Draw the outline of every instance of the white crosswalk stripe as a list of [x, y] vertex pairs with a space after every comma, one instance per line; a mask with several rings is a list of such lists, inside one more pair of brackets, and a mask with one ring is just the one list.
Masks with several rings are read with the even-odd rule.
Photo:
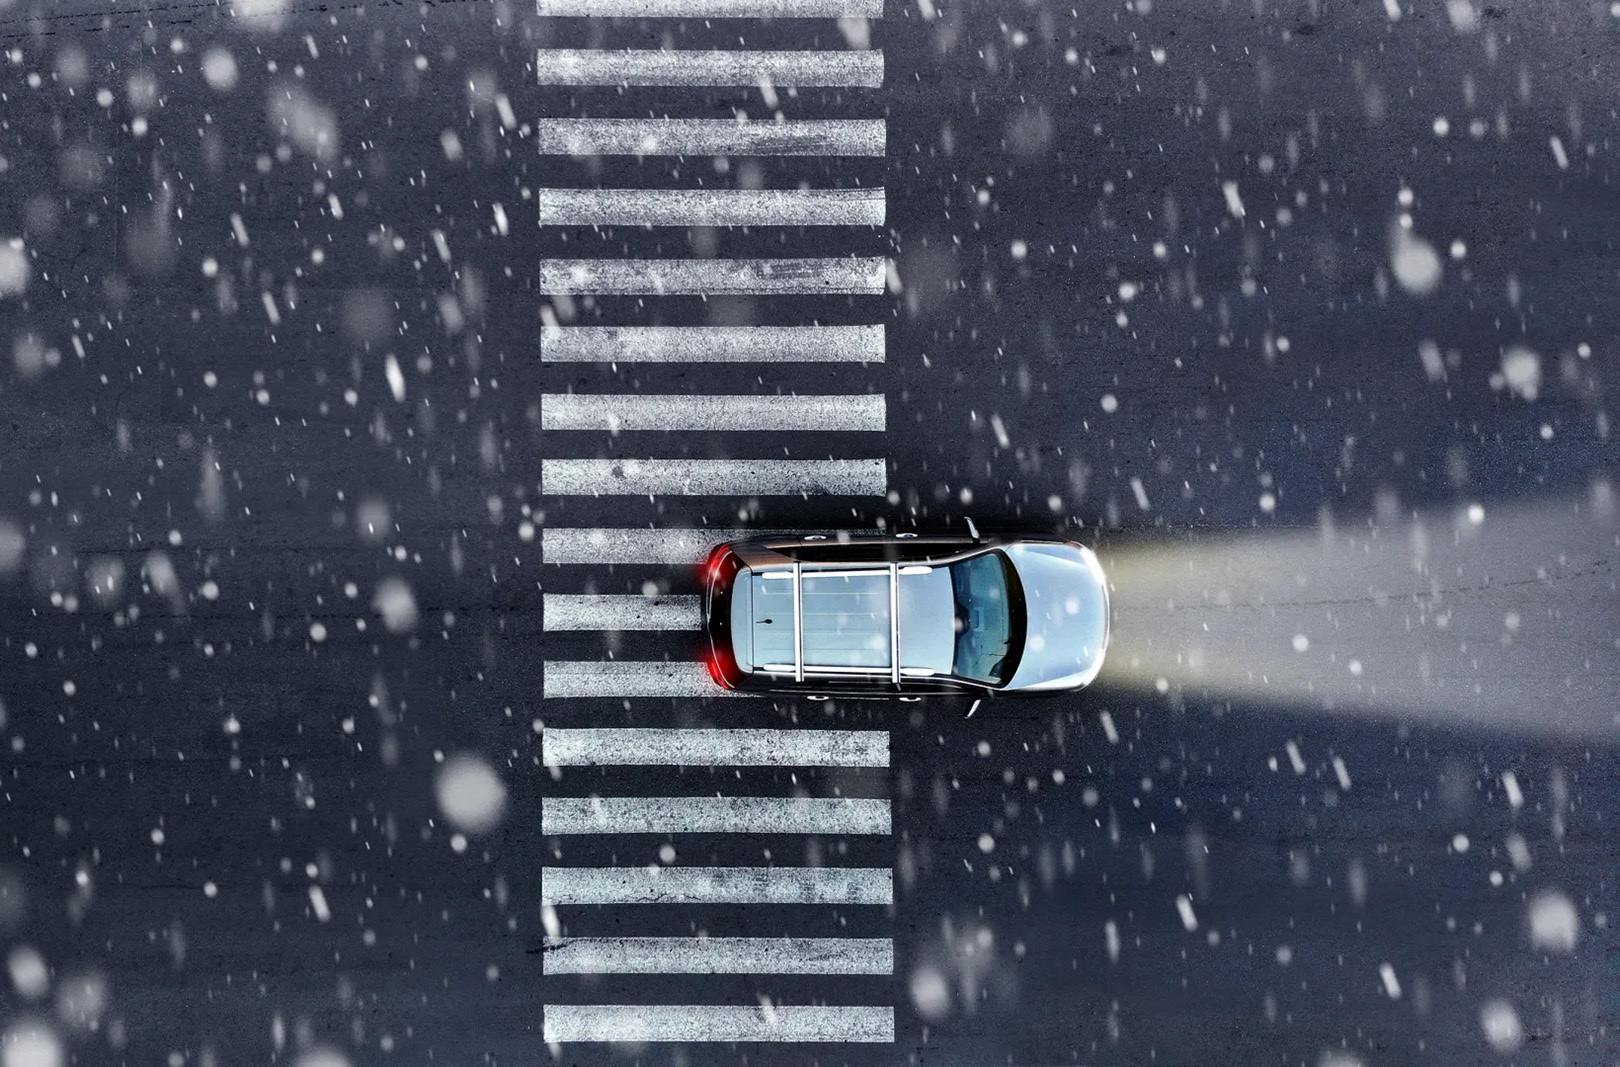
[[715, 546], [754, 537], [767, 536], [771, 531], [728, 528], [663, 528], [659, 529], [547, 527], [541, 531], [543, 561], [556, 565], [608, 565], [641, 563], [696, 568]]
[[882, 85], [884, 76], [883, 53], [875, 51], [793, 51], [624, 49], [541, 49], [535, 66], [539, 85], [710, 87], [735, 86], [876, 88]]
[[819, 867], [736, 867], [652, 866], [648, 867], [547, 867], [542, 869], [541, 904], [552, 906], [619, 904], [801, 904], [892, 905], [892, 870], [885, 868]]
[[540, 16], [671, 18], [882, 18], [884, 0], [537, 0], [537, 11]]
[[627, 363], [883, 363], [886, 357], [884, 329], [880, 326], [757, 326], [711, 327], [628, 326], [614, 327], [584, 326], [571, 327], [555, 326], [541, 330], [541, 358], [544, 363], [602, 362]]
[[858, 189], [576, 189], [548, 188], [535, 192], [540, 225], [600, 226], [619, 225], [651, 227], [696, 226], [882, 226], [886, 216], [886, 196], [882, 188]]
[[637, 661], [582, 661], [548, 660], [545, 665], [542, 686], [542, 699], [726, 697], [739, 695], [734, 691], [721, 689], [715, 685], [702, 664], [687, 662]]
[[611, 937], [599, 938], [547, 937], [543, 947], [542, 965], [544, 972], [554, 974], [680, 973], [685, 974], [892, 974], [894, 964], [893, 941], [886, 938], [711, 937]]
[[[533, 53], [544, 106], [576, 109], [538, 117], [528, 128], [537, 154], [585, 159], [589, 187], [546, 186], [534, 194], [541, 237], [539, 354], [546, 385], [535, 398], [542, 446], [540, 490], [564, 515], [655, 503], [662, 528], [541, 526], [540, 556], [560, 588], [542, 593], [542, 626], [548, 640], [604, 648], [543, 662], [540, 830], [557, 849], [540, 875], [545, 940], [542, 1033], [555, 1058], [562, 1043], [773, 1042], [840, 1044], [895, 1041], [894, 994], [878, 984], [894, 974], [895, 943], [881, 934], [895, 904], [892, 869], [879, 857], [893, 830], [887, 786], [888, 731], [795, 728], [801, 711], [780, 700], [711, 702], [738, 693], [716, 685], [702, 661], [701, 566], [714, 545], [778, 534], [843, 532], [712, 527], [710, 515], [746, 517], [762, 498], [885, 498], [889, 465], [870, 435], [887, 431], [886, 395], [866, 377], [884, 368], [892, 265], [880, 250], [888, 197], [869, 163], [887, 150], [884, 86], [884, 53], [863, 47], [829, 50], [841, 34], [821, 20], [881, 19], [884, 0], [535, 0], [538, 15], [599, 20], [587, 39], [601, 47], [542, 48]], [[759, 867], [669, 863], [642, 865], [649, 838], [678, 837], [680, 857], [718, 856], [708, 842], [749, 840], [736, 834], [798, 837], [813, 858], [831, 837], [852, 866], [783, 866], [767, 852]], [[699, 1004], [673, 1004], [647, 976], [660, 975], [793, 975], [813, 989], [789, 1005], [727, 984], [700, 985]], [[771, 324], [684, 323], [686, 298], [757, 297]], [[784, 157], [767, 182], [707, 180], [701, 157]], [[764, 255], [714, 256], [680, 229], [744, 228]], [[623, 1003], [585, 1003], [569, 976], [623, 975]], [[647, 392], [640, 366], [723, 364], [731, 388], [677, 392], [703, 368], [650, 369]], [[770, 51], [744, 48], [743, 20], [782, 19]], [[696, 110], [694, 93], [669, 92], [663, 106], [647, 107], [657, 86], [699, 88], [735, 107]], [[600, 19], [664, 20], [633, 39]], [[779, 448], [771, 434], [813, 435], [814, 447]], [[726, 931], [693, 921], [705, 906], [725, 917]], [[826, 523], [850, 516], [846, 500], [830, 500]], [[648, 456], [614, 438], [644, 432]], [[671, 793], [644, 784], [670, 774]], [[663, 47], [608, 47], [663, 38]], [[590, 848], [614, 866], [587, 866]], [[797, 936], [847, 928], [851, 937]], [[728, 446], [753, 442], [742, 459]]]
[[542, 600], [543, 630], [550, 631], [601, 630], [606, 631], [635, 631], [696, 630], [700, 628], [700, 599], [697, 595], [548, 594]]
[[797, 120], [780, 122], [724, 119], [652, 119], [552, 118], [534, 122], [535, 147], [541, 155], [718, 156], [811, 156], [882, 157], [886, 152], [886, 127], [884, 120], [849, 119]]
[[883, 496], [887, 491], [886, 461], [880, 459], [836, 460], [786, 460], [764, 459], [711, 460], [650, 459], [630, 460], [604, 459], [546, 459], [542, 461], [541, 491], [550, 495], [575, 496], [631, 495], [702, 496], [810, 495]]
[[719, 729], [599, 728], [559, 729], [547, 727], [542, 732], [542, 762], [548, 766], [697, 766], [886, 767], [890, 764], [888, 732], [797, 729]]
[[644, 430], [696, 431], [835, 431], [882, 432], [885, 428], [886, 408], [884, 396], [866, 394], [805, 396], [795, 395], [730, 396], [675, 394], [544, 394], [541, 399], [541, 425], [544, 430], [608, 430], [614, 432]]
[[542, 833], [549, 835], [616, 834], [768, 834], [872, 835], [890, 833], [890, 809], [888, 800], [859, 798], [686, 796], [682, 797], [548, 797], [542, 799]]
[[593, 1042], [736, 1042], [741, 1041], [893, 1043], [894, 1039], [893, 1009], [884, 1007], [769, 1004], [752, 1006], [682, 1005], [664, 1006], [547, 1004], [543, 1008], [543, 1038], [552, 1043]]
[[886, 283], [886, 267], [883, 258], [819, 258], [745, 259], [548, 259], [539, 263], [540, 291], [550, 294], [581, 295], [881, 295]]

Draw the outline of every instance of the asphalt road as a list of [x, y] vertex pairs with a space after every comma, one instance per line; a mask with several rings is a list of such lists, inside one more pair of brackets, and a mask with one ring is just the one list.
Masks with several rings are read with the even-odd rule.
[[[761, 1064], [1616, 1064], [1617, 946], [1615, 451], [1605, 399], [1617, 366], [1612, 103], [1620, 25], [1603, 5], [1343, 4], [898, 4], [875, 22], [687, 20], [670, 31], [680, 47], [880, 48], [884, 88], [803, 90], [778, 102], [790, 117], [886, 119], [886, 158], [604, 161], [540, 155], [524, 130], [543, 116], [771, 113], [760, 92], [537, 86], [536, 48], [658, 46], [665, 24], [540, 19], [523, 3], [164, 5], [0, 2], [0, 236], [0, 330], [13, 355], [0, 380], [0, 929], [11, 975], [0, 997], [11, 1052], [57, 1042], [79, 1063], [230, 1064], [333, 1050], [349, 1062]], [[960, 526], [965, 515], [991, 530], [1079, 530], [1115, 572], [1116, 644], [1100, 683], [1077, 696], [983, 707], [544, 698], [546, 662], [694, 659], [694, 634], [543, 630], [545, 594], [691, 594], [691, 570], [671, 563], [548, 564], [544, 537], [569, 528]], [[893, 906], [685, 905], [682, 925], [762, 936], [893, 939], [894, 975], [544, 975], [544, 867], [665, 863], [669, 843], [683, 864], [893, 867]], [[535, 189], [690, 185], [885, 187], [883, 228], [539, 227]], [[889, 732], [888, 768], [544, 768], [542, 728], [799, 726]], [[539, 287], [543, 258], [693, 256], [891, 256], [881, 296], [556, 298]], [[893, 835], [544, 835], [542, 797], [787, 794], [891, 799]], [[883, 363], [542, 364], [543, 314], [570, 324], [885, 324]], [[545, 1043], [543, 1004], [757, 1004], [893, 1005], [894, 1043]], [[885, 430], [542, 431], [541, 395], [566, 393], [883, 394]], [[546, 493], [547, 458], [884, 459], [890, 496]], [[442, 759], [482, 758], [507, 789], [499, 825], [457, 839], [433, 793]], [[668, 934], [666, 912], [630, 905], [563, 917], [621, 937]]]

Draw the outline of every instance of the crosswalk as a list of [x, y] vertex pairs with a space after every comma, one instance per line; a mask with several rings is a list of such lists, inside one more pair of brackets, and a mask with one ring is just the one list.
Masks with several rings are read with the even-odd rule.
[[[836, 20], [881, 18], [883, 0], [536, 0], [539, 15], [589, 23], [588, 42], [555, 36], [535, 61], [535, 82], [555, 104], [531, 126], [540, 154], [591, 162], [581, 183], [534, 192], [547, 253], [536, 266], [542, 300], [541, 491], [563, 515], [613, 514], [634, 497], [657, 505], [657, 525], [544, 526], [543, 632], [571, 653], [544, 663], [542, 753], [550, 779], [539, 817], [550, 848], [538, 889], [544, 918], [542, 1034], [553, 1050], [575, 1043], [769, 1042], [831, 1046], [895, 1041], [893, 902], [887, 732], [804, 724], [781, 702], [723, 698], [700, 659], [698, 566], [715, 544], [778, 531], [710, 524], [710, 514], [748, 516], [743, 504], [771, 498], [828, 503], [823, 524], [848, 523], [850, 502], [887, 496], [887, 402], [880, 390], [826, 387], [884, 364], [889, 262], [870, 253], [887, 219], [887, 191], [839, 170], [886, 155], [882, 51], [863, 47], [829, 49]], [[664, 254], [685, 245], [677, 226], [738, 233], [771, 254]], [[669, 86], [677, 103], [705, 89], [733, 118], [635, 104], [627, 92]], [[763, 18], [805, 27], [800, 48], [749, 49], [746, 31]], [[759, 302], [772, 324], [712, 320], [700, 311], [712, 298]], [[611, 19], [643, 18], [662, 47], [612, 47]], [[703, 180], [711, 159], [722, 176], [735, 160], [773, 161], [770, 182]], [[737, 981], [669, 983], [668, 976], [753, 976], [740, 1000]], [[817, 114], [816, 89], [838, 90], [841, 114]], [[670, 389], [704, 375], [730, 387]], [[815, 449], [789, 455], [781, 442], [810, 439]], [[629, 188], [597, 175], [635, 174]]]

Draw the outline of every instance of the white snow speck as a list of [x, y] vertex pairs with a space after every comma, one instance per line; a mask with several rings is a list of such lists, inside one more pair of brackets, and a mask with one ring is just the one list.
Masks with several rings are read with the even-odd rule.
[[1111, 414], [1118, 410], [1119, 402], [1116, 396], [1110, 393], [1102, 396], [1100, 400], [1100, 406], [1104, 413]]
[[1307, 765], [1296, 742], [1290, 739], [1285, 746], [1292, 769], [1296, 775], [1302, 775], [1306, 773]]
[[335, 111], [323, 104], [300, 85], [279, 81], [269, 92], [268, 117], [272, 132], [289, 140], [302, 152], [321, 163], [330, 163], [337, 159], [340, 147], [339, 127]]
[[13, 573], [21, 564], [27, 544], [26, 535], [21, 527], [9, 519], [0, 518], [0, 577]]
[[303, 1054], [296, 1062], [296, 1067], [350, 1067], [350, 1061], [341, 1053], [334, 1049], [326, 1047], [317, 1047]]
[[7, 959], [8, 971], [13, 986], [19, 995], [25, 999], [36, 999], [47, 991], [49, 984], [49, 973], [44, 959], [37, 950], [27, 945], [17, 945], [9, 954]]
[[949, 987], [943, 975], [934, 967], [925, 965], [914, 971], [909, 982], [909, 989], [912, 1002], [919, 1014], [928, 1021], [937, 1022], [946, 1017], [950, 1010], [951, 1000]]
[[1384, 0], [1384, 6], [1387, 18], [1391, 21], [1397, 21], [1401, 18], [1403, 13], [1398, 0]]
[[1496, 1052], [1506, 1055], [1516, 1051], [1523, 1042], [1523, 1028], [1513, 1004], [1503, 999], [1491, 999], [1480, 1006], [1480, 1023], [1486, 1040]]
[[1538, 353], [1523, 346], [1511, 346], [1503, 353], [1501, 364], [1503, 379], [1514, 394], [1528, 401], [1536, 401], [1541, 381], [1541, 359]]
[[1120, 739], [1114, 721], [1110, 712], [1105, 710], [1099, 713], [1099, 720], [1109, 744], [1118, 744]]
[[1141, 479], [1133, 476], [1129, 480], [1129, 484], [1136, 502], [1140, 510], [1145, 511], [1150, 510], [1150, 502]]
[[93, 1032], [98, 1028], [107, 1006], [109, 997], [106, 979], [99, 973], [88, 971], [71, 975], [60, 982], [56, 1000], [58, 1017], [72, 1028], [80, 1031]]
[[280, 29], [293, 0], [231, 0], [231, 6], [234, 16], [250, 30], [257, 32], [273, 32]]
[[228, 92], [236, 87], [238, 80], [238, 69], [232, 53], [224, 47], [216, 46], [209, 49], [202, 57], [202, 70], [205, 81], [208, 86], [218, 92]]
[[1185, 894], [1177, 895], [1175, 904], [1185, 930], [1189, 932], [1197, 931], [1198, 923], [1190, 897]]
[[1558, 953], [1569, 953], [1574, 951], [1578, 937], [1580, 922], [1578, 912], [1569, 897], [1554, 888], [1540, 891], [1531, 901], [1529, 908], [1529, 926], [1532, 945], [1539, 950]]
[[1298, 633], [1292, 636], [1291, 644], [1293, 649], [1296, 653], [1301, 653], [1306, 652], [1310, 646], [1308, 635], [1302, 633]]
[[998, 413], [993, 413], [989, 421], [996, 438], [998, 446], [1003, 449], [1009, 448], [1011, 444], [1009, 435], [1007, 433], [1004, 422]]
[[852, 16], [838, 18], [837, 26], [850, 49], [865, 50], [871, 48], [871, 29], [870, 22], [866, 17]]
[[385, 375], [391, 394], [396, 402], [403, 402], [406, 397], [406, 384], [399, 363], [393, 354], [386, 356], [385, 367]]
[[1390, 999], [1397, 1000], [1402, 997], [1402, 990], [1394, 969], [1390, 963], [1382, 963], [1379, 967], [1379, 974], [1385, 992]]
[[496, 826], [503, 817], [507, 794], [504, 784], [490, 765], [477, 756], [463, 754], [450, 757], [440, 769], [435, 782], [435, 794], [441, 812], [452, 825], [462, 831], [475, 834], [486, 832]]
[[375, 543], [385, 540], [392, 530], [392, 521], [391, 510], [388, 503], [383, 497], [369, 496], [362, 499], [356, 509], [355, 522], [357, 531], [363, 540]]
[[411, 588], [404, 580], [397, 577], [389, 577], [380, 582], [373, 599], [372, 606], [382, 617], [385, 627], [392, 633], [404, 633], [414, 628], [418, 620], [418, 608]]
[[313, 911], [318, 921], [324, 923], [330, 920], [331, 914], [324, 892], [319, 885], [311, 885], [308, 890], [308, 894]]
[[31, 266], [21, 238], [10, 238], [0, 241], [0, 297], [18, 295], [26, 289], [31, 273]]
[[1438, 287], [1442, 276], [1442, 262], [1438, 253], [1428, 241], [1412, 233], [1403, 226], [1392, 229], [1391, 244], [1391, 266], [1397, 282], [1406, 292], [1418, 296], [1428, 295]]
[[1334, 756], [1331, 761], [1340, 789], [1348, 792], [1353, 785], [1346, 765], [1341, 756]]
[[64, 1059], [62, 1046], [56, 1034], [43, 1022], [32, 1020], [21, 1020], [9, 1027], [0, 1038], [0, 1067], [62, 1067]]
[[1478, 11], [1471, 0], [1447, 0], [1446, 11], [1453, 29], [1459, 33], [1472, 33], [1478, 29], [1480, 16]]
[[1222, 182], [1221, 187], [1227, 210], [1229, 214], [1236, 218], [1244, 218], [1246, 213], [1244, 205], [1240, 195], [1237, 181], [1228, 180]]
[[50, 367], [56, 366], [60, 361], [59, 351], [47, 347], [38, 334], [30, 330], [25, 330], [16, 335], [13, 342], [12, 357], [13, 364], [19, 375], [26, 379], [37, 379]]
[[1437, 343], [1430, 339], [1425, 339], [1419, 343], [1418, 352], [1423, 369], [1428, 380], [1432, 382], [1438, 382], [1444, 378], [1445, 372], [1441, 351]]
[[1555, 135], [1550, 137], [1549, 144], [1556, 163], [1560, 170], [1567, 170], [1569, 166], [1569, 160], [1564, 146], [1560, 138]]
[[1112, 919], [1105, 922], [1104, 931], [1105, 943], [1110, 962], [1117, 963], [1120, 957], [1121, 947], [1120, 937], [1116, 923]]
[[1506, 771], [1502, 774], [1501, 779], [1506, 796], [1512, 809], [1517, 810], [1523, 807], [1524, 797], [1516, 776], [1513, 771]]

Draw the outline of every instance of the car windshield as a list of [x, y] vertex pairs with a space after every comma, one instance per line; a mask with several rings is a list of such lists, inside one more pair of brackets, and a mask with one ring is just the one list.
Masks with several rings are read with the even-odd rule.
[[1012, 566], [1001, 552], [993, 551], [950, 565], [955, 610], [955, 648], [953, 672], [961, 677], [992, 685], [1002, 685], [1012, 674], [1018, 658], [1022, 626], [1022, 595]]

